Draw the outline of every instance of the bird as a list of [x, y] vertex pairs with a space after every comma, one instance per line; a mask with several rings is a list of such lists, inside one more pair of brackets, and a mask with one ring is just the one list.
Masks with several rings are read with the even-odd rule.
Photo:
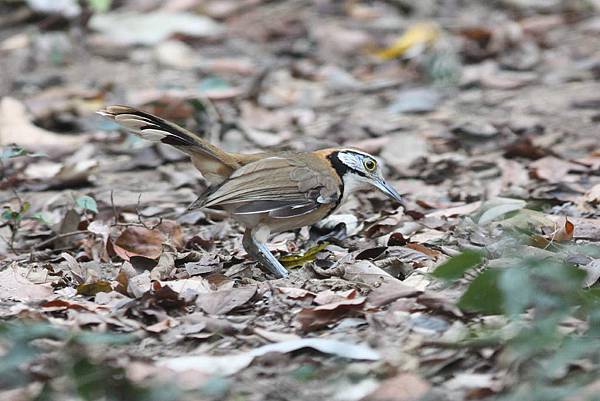
[[210, 143], [200, 136], [158, 116], [125, 105], [110, 105], [96, 113], [113, 120], [128, 131], [144, 139], [173, 146], [189, 156], [193, 165], [210, 184], [210, 188], [189, 206], [188, 211], [200, 208], [216, 208], [224, 210], [245, 227], [242, 243], [247, 253], [278, 278], [288, 277], [288, 272], [269, 250], [266, 244], [271, 234], [312, 225], [332, 214], [355, 191], [374, 187], [406, 208], [402, 195], [383, 177], [382, 167], [374, 156], [360, 150], [348, 147], [335, 147], [312, 151], [280, 151], [245, 154], [228, 152]]

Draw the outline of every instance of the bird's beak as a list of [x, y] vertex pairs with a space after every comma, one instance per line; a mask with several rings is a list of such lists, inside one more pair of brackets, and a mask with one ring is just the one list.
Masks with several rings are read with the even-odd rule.
[[406, 209], [406, 204], [401, 196], [396, 189], [384, 180], [382, 179], [374, 182], [374, 185], [379, 189], [385, 194], [399, 203]]

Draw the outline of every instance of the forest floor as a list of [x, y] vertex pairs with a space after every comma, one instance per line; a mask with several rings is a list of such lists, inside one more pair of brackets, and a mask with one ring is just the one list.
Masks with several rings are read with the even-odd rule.
[[[268, 1], [264, 0], [94, 1], [80, 2], [0, 1], [0, 203], [0, 400], [280, 400], [391, 401], [499, 399], [506, 400], [597, 400], [600, 383], [600, 130], [600, 5], [596, 0], [406, 1]], [[94, 112], [108, 104], [128, 104], [176, 122], [230, 151], [253, 152], [265, 149], [307, 150], [341, 145], [357, 147], [381, 157], [388, 178], [407, 200], [406, 210], [375, 191], [357, 193], [334, 215], [315, 226], [275, 235], [268, 245], [291, 272], [290, 278], [274, 279], [249, 258], [241, 246], [242, 228], [218, 210], [183, 211], [209, 186], [182, 153], [129, 136]]]

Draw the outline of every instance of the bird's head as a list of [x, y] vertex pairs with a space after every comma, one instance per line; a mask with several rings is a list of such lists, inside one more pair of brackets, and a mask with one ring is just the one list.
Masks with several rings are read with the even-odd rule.
[[388, 196], [404, 206], [404, 201], [398, 191], [387, 182], [383, 176], [382, 168], [376, 158], [368, 153], [353, 149], [337, 149], [328, 154], [328, 158], [344, 183], [344, 195], [355, 190], [365, 189], [373, 185]]

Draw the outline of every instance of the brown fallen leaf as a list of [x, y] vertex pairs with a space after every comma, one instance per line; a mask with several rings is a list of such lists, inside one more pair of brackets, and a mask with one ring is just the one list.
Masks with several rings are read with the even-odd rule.
[[153, 333], [161, 333], [179, 325], [179, 323], [176, 319], [170, 318], [168, 318], [153, 324], [145, 327], [145, 330], [150, 332]]
[[346, 265], [344, 268], [343, 278], [349, 281], [364, 283], [370, 285], [378, 285], [387, 282], [399, 281], [398, 280], [371, 262], [366, 260], [362, 260]]
[[440, 251], [433, 249], [422, 244], [416, 243], [408, 243], [407, 242], [406, 247], [417, 251], [429, 256], [435, 260], [437, 260], [442, 254]]
[[300, 339], [300, 337], [295, 334], [291, 333], [287, 333], [277, 332], [271, 331], [256, 327], [253, 330], [254, 333], [269, 341], [277, 343], [280, 342]]
[[598, 185], [593, 186], [584, 196], [585, 201], [593, 206], [596, 206], [600, 204], [600, 184], [596, 184]]
[[32, 302], [44, 300], [52, 294], [52, 289], [46, 285], [33, 283], [26, 278], [19, 274], [14, 266], [11, 266], [0, 272], [0, 300], [7, 300], [11, 299]]
[[319, 292], [314, 299], [313, 302], [318, 305], [324, 305], [356, 298], [357, 292], [354, 288], [346, 291], [336, 292], [331, 290], [327, 290]]
[[427, 214], [426, 217], [451, 217], [462, 216], [470, 214], [478, 210], [481, 206], [481, 201], [466, 204], [445, 209], [438, 210], [434, 212]]
[[88, 311], [92, 312], [96, 311], [100, 309], [108, 309], [107, 307], [102, 305], [98, 305], [93, 302], [81, 300], [73, 300], [55, 299], [49, 301], [42, 304], [41, 305], [45, 312], [54, 311], [65, 310], [70, 309], [80, 311]]
[[428, 392], [431, 387], [429, 383], [416, 374], [406, 372], [408, 373], [402, 373], [392, 378], [383, 381], [376, 390], [360, 400], [361, 401], [419, 401]]
[[170, 220], [166, 220], [152, 230], [144, 227], [132, 226], [128, 227], [122, 232], [113, 245], [114, 250], [117, 255], [123, 259], [128, 261], [133, 256], [142, 256], [151, 259], [156, 259], [161, 255], [164, 242], [169, 241], [177, 248], [183, 247], [184, 243], [181, 228], [176, 222]]
[[565, 161], [553, 156], [548, 156], [531, 163], [529, 167], [531, 175], [535, 178], [552, 183], [555, 183], [567, 181], [572, 181], [567, 176], [570, 171], [575, 170], [580, 170], [582, 167], [570, 162]]
[[558, 221], [553, 231], [546, 235], [535, 235], [531, 236], [532, 245], [540, 248], [544, 248], [548, 247], [551, 243], [557, 243], [566, 242], [572, 240], [574, 236], [575, 226], [566, 216], [565, 218]]
[[564, 242], [572, 240], [573, 238], [575, 226], [566, 216], [563, 224], [559, 225], [559, 226], [555, 234], [551, 239], [557, 242]]
[[415, 288], [403, 284], [399, 281], [385, 283], [378, 287], [377, 287], [370, 292], [367, 298], [369, 307], [380, 307], [395, 301], [398, 299], [409, 297], [422, 293]]
[[354, 312], [362, 310], [366, 301], [366, 297], [357, 297], [352, 299], [348, 299], [332, 303], [316, 306], [318, 307], [303, 308], [298, 314], [296, 319], [300, 324], [302, 329], [305, 331], [315, 330], [336, 322], [342, 318]]
[[221, 290], [208, 293], [200, 293], [195, 303], [207, 313], [213, 315], [218, 315], [225, 314], [246, 303], [254, 296], [257, 290], [257, 286], [246, 286], [248, 287], [233, 288], [225, 290]]
[[63, 152], [67, 152], [76, 148], [88, 140], [88, 135], [62, 135], [51, 132], [36, 126], [31, 122], [24, 105], [16, 99], [11, 97], [5, 97], [0, 100], [0, 145], [7, 145], [13, 143], [25, 147], [30, 150], [42, 150], [55, 149]]
[[291, 287], [276, 287], [277, 291], [283, 294], [287, 297], [293, 299], [305, 299], [309, 297], [313, 297], [317, 295], [316, 294], [307, 290], [299, 288]]

